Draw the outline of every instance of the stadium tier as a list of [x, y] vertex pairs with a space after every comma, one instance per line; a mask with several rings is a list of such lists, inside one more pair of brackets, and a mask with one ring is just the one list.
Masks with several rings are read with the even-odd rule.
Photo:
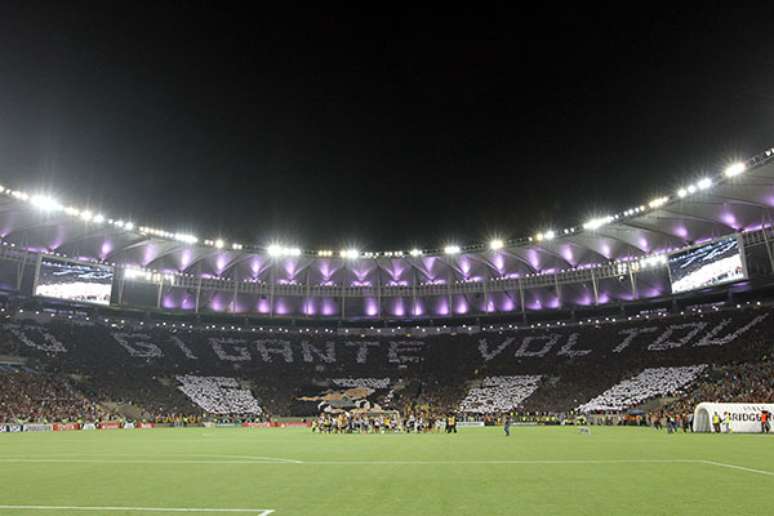
[[[179, 327], [43, 312], [8, 312], [0, 327], [1, 382], [22, 387], [2, 390], [7, 398], [0, 405], [0, 420], [91, 419], [113, 413], [139, 419], [162, 419], [175, 415], [219, 417], [227, 415], [258, 419], [274, 415], [308, 417], [323, 411], [376, 407], [408, 413], [420, 409], [437, 414], [456, 412], [479, 418], [515, 410], [528, 413], [621, 412], [657, 400], [677, 406], [684, 400], [695, 399], [695, 388], [718, 401], [760, 401], [759, 396], [771, 398], [774, 386], [766, 376], [773, 353], [774, 309], [768, 305], [753, 305], [669, 315], [663, 313], [620, 320], [513, 330], [483, 327], [435, 328], [394, 336], [346, 330], [329, 335], [288, 328], [214, 329], [210, 327]], [[707, 390], [715, 379], [734, 372], [743, 378], [722, 391]], [[746, 391], [741, 385], [758, 377], [757, 390]]]
[[466, 317], [519, 317], [526, 320], [530, 314], [601, 307], [691, 295], [696, 292], [732, 293], [753, 288], [772, 279], [771, 221], [770, 210], [774, 196], [774, 151], [769, 150], [665, 196], [626, 210], [563, 229], [549, 229], [529, 237], [463, 246], [450, 244], [440, 249], [368, 252], [355, 249], [307, 251], [278, 244], [254, 247], [144, 226], [89, 209], [67, 206], [51, 197], [0, 187], [0, 288], [15, 294], [45, 299], [196, 314], [224, 314], [283, 319], [388, 320], [451, 319]]

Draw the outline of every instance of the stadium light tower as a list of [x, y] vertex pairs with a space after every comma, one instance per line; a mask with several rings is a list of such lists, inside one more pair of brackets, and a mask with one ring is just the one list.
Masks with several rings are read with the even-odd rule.
[[458, 254], [462, 251], [461, 250], [460, 246], [452, 244], [451, 245], [447, 245], [444, 249], [444, 253], [447, 255], [454, 255]]

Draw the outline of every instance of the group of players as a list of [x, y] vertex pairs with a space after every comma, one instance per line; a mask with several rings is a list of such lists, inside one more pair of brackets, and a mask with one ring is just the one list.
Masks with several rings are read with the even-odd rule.
[[372, 415], [355, 415], [348, 412], [341, 412], [337, 414], [321, 413], [317, 419], [313, 420], [311, 428], [313, 432], [332, 434], [353, 433], [397, 433], [401, 432], [410, 433], [442, 432], [457, 433], [457, 416], [451, 413], [445, 417], [428, 416], [409, 414], [404, 420], [396, 413], [392, 413]]

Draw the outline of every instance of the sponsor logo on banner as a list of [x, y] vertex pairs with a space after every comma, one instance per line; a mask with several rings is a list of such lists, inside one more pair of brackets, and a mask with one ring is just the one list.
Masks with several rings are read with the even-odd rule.
[[80, 429], [80, 425], [77, 423], [54, 423], [53, 426], [53, 431], [71, 431]]
[[22, 431], [27, 432], [39, 432], [52, 431], [52, 425], [48, 424], [29, 423], [22, 426]]
[[104, 430], [120, 429], [122, 428], [122, 424], [120, 422], [116, 421], [110, 421], [106, 422], [103, 422], [99, 423], [98, 428]]
[[269, 423], [253, 422], [243, 422], [240, 426], [247, 428], [270, 428], [271, 425]]
[[137, 429], [149, 429], [154, 428], [154, 424], [152, 423], [143, 422], [139, 423], [135, 423], [134, 427]]
[[22, 429], [21, 425], [15, 424], [11, 424], [5, 426], [7, 432], [20, 432], [23, 430]]

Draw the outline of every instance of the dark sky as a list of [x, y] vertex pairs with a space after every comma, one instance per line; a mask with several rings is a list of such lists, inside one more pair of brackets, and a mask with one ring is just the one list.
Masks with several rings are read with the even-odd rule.
[[769, 12], [654, 9], [573, 9], [460, 12], [450, 17], [436, 12], [403, 10], [378, 16], [325, 10], [278, 13], [195, 3], [0, 3], [0, 183], [30, 191], [48, 190], [61, 197], [170, 230], [190, 230], [203, 239], [225, 236], [260, 245], [276, 239], [313, 249], [354, 244], [363, 249], [383, 250], [482, 241], [493, 235], [518, 237], [551, 227], [558, 228], [638, 204], [739, 157], [746, 157], [774, 144], [774, 41]]

